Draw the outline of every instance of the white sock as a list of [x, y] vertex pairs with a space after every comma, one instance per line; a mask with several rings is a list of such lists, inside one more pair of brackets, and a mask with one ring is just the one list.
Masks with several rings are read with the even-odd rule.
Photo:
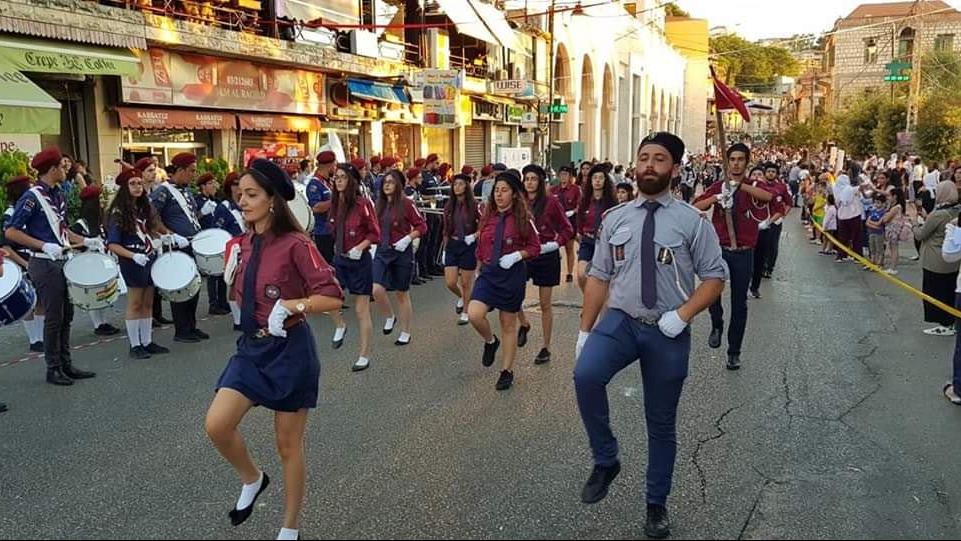
[[228, 301], [232, 315], [234, 324], [236, 325], [240, 325], [241, 319], [241, 309], [239, 304], [235, 301]]
[[396, 320], [395, 316], [391, 316], [386, 319], [385, 322], [384, 326], [384, 330], [392, 330], [394, 326]]
[[496, 341], [496, 335], [495, 337], [491, 339], [492, 340], [486, 342], [486, 344], [494, 344]]
[[462, 308], [464, 307], [464, 303], [463, 298], [458, 298], [456, 303], [456, 307], [458, 308]]
[[236, 505], [236, 509], [245, 509], [251, 505], [260, 489], [264, 478], [261, 471], [258, 480], [251, 484], [244, 484], [242, 488], [241, 494]]
[[42, 340], [42, 327], [38, 327], [36, 324], [36, 319], [28, 321], [23, 321], [23, 325], [29, 341], [31, 345]]
[[408, 342], [412, 339], [410, 334], [406, 332], [402, 332], [399, 337], [397, 341], [404, 343]]
[[294, 540], [298, 539], [299, 533], [297, 529], [281, 528], [280, 532], [278, 535], [277, 540]]
[[152, 318], [139, 319], [139, 332], [141, 344], [145, 346], [152, 344]]
[[99, 327], [105, 323], [101, 310], [91, 310], [88, 312], [95, 329]]
[[460, 315], [460, 321], [469, 321], [469, 317], [467, 313], [466, 312], [462, 312]]
[[365, 367], [369, 365], [369, 359], [366, 357], [359, 357], [357, 361], [355, 362], [355, 366], [361, 367]]
[[129, 342], [131, 348], [141, 346], [140, 327], [140, 320], [125, 320]]
[[34, 330], [36, 338], [34, 342], [43, 341], [44, 336], [45, 316], [41, 315], [34, 315]]
[[342, 327], [336, 327], [335, 332], [333, 340], [336, 341], [342, 340], [344, 338], [346, 330], [346, 326]]

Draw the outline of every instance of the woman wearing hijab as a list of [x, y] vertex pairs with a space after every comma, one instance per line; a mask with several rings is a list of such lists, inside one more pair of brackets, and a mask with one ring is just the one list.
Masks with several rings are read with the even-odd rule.
[[[942, 246], [945, 240], [945, 228], [948, 223], [956, 222], [959, 215], [958, 198], [958, 189], [952, 181], [944, 181], [937, 185], [934, 211], [924, 219], [919, 218], [920, 224], [914, 227], [915, 239], [921, 243], [920, 253], [923, 272], [922, 288], [924, 293], [941, 301], [949, 306], [953, 305], [955, 288], [958, 276], [959, 262], [948, 263], [942, 256]], [[940, 336], [951, 336], [955, 335], [954, 317], [928, 302], [924, 302], [924, 322], [935, 323], [935, 327], [924, 330], [925, 334]]]
[[[840, 242], [850, 248], [857, 254], [862, 254], [862, 225], [861, 218], [863, 214], [863, 208], [857, 186], [852, 185], [851, 177], [858, 178], [857, 166], [849, 161], [843, 173], [837, 178], [834, 187], [834, 193], [838, 216], [838, 234]], [[842, 250], [838, 250], [837, 262], [852, 259]]]

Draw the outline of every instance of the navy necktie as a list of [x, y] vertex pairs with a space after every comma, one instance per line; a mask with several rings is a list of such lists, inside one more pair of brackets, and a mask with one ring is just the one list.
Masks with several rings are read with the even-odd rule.
[[491, 261], [494, 264], [498, 263], [502, 253], [502, 245], [504, 237], [506, 225], [506, 214], [500, 214], [495, 231], [495, 236]]
[[643, 205], [647, 212], [642, 231], [641, 240], [642, 301], [645, 307], [650, 309], [654, 308], [657, 302], [656, 275], [655, 246], [654, 240], [655, 230], [654, 214], [661, 205], [658, 201], [647, 201]]
[[454, 214], [455, 232], [455, 236], [459, 239], [463, 240], [466, 235], [465, 232], [465, 223], [466, 219], [464, 210], [464, 206], [460, 204], [456, 204]]
[[256, 283], [261, 254], [262, 242], [263, 240], [261, 235], [254, 235], [252, 241], [252, 253], [244, 271], [243, 290], [243, 298], [241, 312], [241, 327], [244, 332], [249, 333], [253, 333], [257, 331], [259, 326], [256, 320], [255, 309], [256, 311]]
[[594, 217], [593, 230], [593, 235], [596, 237], [602, 221], [603, 215], [602, 206], [602, 202], [597, 202], [593, 204], [595, 213]]

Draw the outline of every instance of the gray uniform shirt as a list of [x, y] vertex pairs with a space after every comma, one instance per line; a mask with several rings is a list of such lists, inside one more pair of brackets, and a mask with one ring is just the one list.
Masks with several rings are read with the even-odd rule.
[[674, 198], [668, 193], [656, 199], [662, 205], [655, 213], [655, 243], [657, 303], [652, 310], [645, 307], [641, 298], [641, 234], [648, 211], [643, 206], [646, 199], [641, 197], [613, 208], [607, 212], [602, 222], [589, 275], [610, 284], [608, 306], [621, 310], [632, 317], [653, 321], [665, 313], [676, 309], [686, 302], [695, 289], [695, 275], [702, 280], [713, 279], [728, 280], [729, 270], [723, 259], [718, 237], [711, 224], [695, 207]]

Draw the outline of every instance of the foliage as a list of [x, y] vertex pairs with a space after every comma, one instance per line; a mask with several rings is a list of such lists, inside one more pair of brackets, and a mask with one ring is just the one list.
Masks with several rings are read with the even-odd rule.
[[0, 153], [0, 210], [5, 209], [7, 205], [5, 188], [7, 179], [20, 175], [28, 174], [30, 170], [29, 165], [30, 159], [28, 155], [21, 151], [5, 151]]
[[665, 13], [667, 16], [686, 17], [690, 17], [689, 13], [681, 8], [674, 2], [668, 2], [665, 6]]
[[887, 155], [895, 151], [897, 146], [897, 133], [904, 130], [906, 119], [906, 102], [901, 98], [891, 99], [887, 94], [869, 94], [855, 100], [841, 113], [837, 115], [837, 137], [839, 145], [846, 150], [849, 156], [862, 157], [874, 154]]
[[226, 160], [222, 158], [213, 159], [207, 158], [208, 159], [199, 160], [197, 164], [197, 172], [198, 176], [208, 173], [212, 173], [218, 183], [222, 185], [226, 176], [230, 171], [230, 167]]
[[907, 112], [906, 103], [900, 100], [883, 99], [878, 107], [877, 123], [872, 133], [873, 149], [875, 154], [886, 156], [895, 151], [897, 147], [897, 132], [905, 130]]
[[81, 211], [81, 201], [79, 195], [80, 190], [74, 184], [73, 188], [66, 190], [64, 194], [66, 199], [67, 209], [67, 224], [72, 225], [81, 218], [80, 209]]
[[921, 155], [926, 159], [940, 161], [961, 155], [961, 92], [956, 91], [950, 94], [943, 92], [928, 96], [921, 102], [918, 113], [918, 125], [915, 135], [915, 144]]
[[821, 148], [824, 143], [832, 139], [834, 135], [834, 118], [823, 115], [817, 117], [813, 120], [809, 119], [802, 122], [791, 125], [778, 139], [778, 143], [794, 147], [812, 149]]
[[961, 54], [953, 51], [933, 51], [924, 55], [921, 60], [922, 70], [922, 93], [926, 95], [937, 94], [961, 94]]
[[779, 46], [766, 46], [753, 43], [733, 33], [710, 38], [710, 52], [716, 55], [718, 76], [730, 85], [740, 86], [745, 89], [757, 92], [765, 92], [773, 89], [778, 76], [797, 76], [800, 72], [801, 66], [788, 50]]

